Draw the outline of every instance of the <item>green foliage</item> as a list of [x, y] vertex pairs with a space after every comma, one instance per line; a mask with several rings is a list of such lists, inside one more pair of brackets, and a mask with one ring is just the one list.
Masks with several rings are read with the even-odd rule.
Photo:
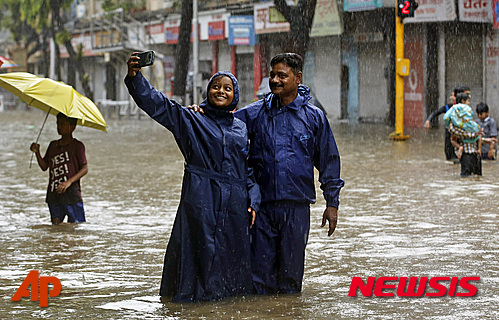
[[56, 33], [56, 35], [55, 39], [56, 43], [60, 45], [64, 45], [66, 41], [71, 41], [71, 35], [67, 29], [65, 29], [61, 31]]

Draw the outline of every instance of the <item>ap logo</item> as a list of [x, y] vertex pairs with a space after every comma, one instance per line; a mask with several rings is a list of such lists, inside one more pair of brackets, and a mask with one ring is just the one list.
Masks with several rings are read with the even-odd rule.
[[[48, 307], [48, 297], [55, 297], [59, 295], [61, 291], [61, 285], [60, 280], [56, 277], [39, 277], [39, 270], [31, 270], [10, 301], [19, 301], [23, 297], [31, 297], [31, 301], [39, 301], [40, 307]], [[53, 288], [49, 291], [49, 284], [53, 284]], [[29, 288], [31, 285], [31, 293]]]

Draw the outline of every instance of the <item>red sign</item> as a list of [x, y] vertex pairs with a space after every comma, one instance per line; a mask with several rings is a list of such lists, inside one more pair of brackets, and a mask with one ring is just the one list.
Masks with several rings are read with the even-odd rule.
[[174, 26], [176, 27], [167, 27], [166, 30], [166, 44], [175, 44], [178, 42], [179, 30], [179, 26]]
[[223, 21], [216, 21], [212, 22], [208, 22], [208, 40], [223, 40], [225, 37], [225, 22]]

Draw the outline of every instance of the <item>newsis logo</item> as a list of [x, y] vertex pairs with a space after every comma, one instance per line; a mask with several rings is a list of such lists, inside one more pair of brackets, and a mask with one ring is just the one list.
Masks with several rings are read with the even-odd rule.
[[[23, 297], [30, 297], [32, 301], [39, 301], [40, 307], [48, 307], [48, 297], [55, 297], [59, 295], [61, 291], [61, 285], [60, 280], [56, 277], [46, 277], [48, 276], [39, 277], [39, 270], [31, 270], [28, 274], [22, 284], [21, 284], [12, 298], [11, 301], [19, 301]], [[49, 284], [52, 284], [52, 289], [49, 290]], [[31, 289], [28, 288], [31, 286]]]
[[426, 277], [380, 277], [376, 279], [376, 277], [368, 277], [367, 282], [364, 282], [361, 277], [352, 277], [352, 281], [350, 287], [348, 295], [352, 297], [356, 296], [358, 291], [365, 297], [370, 297], [374, 294], [377, 297], [391, 297], [395, 296], [402, 297], [441, 297], [447, 295], [450, 297], [469, 297], [477, 295], [477, 287], [469, 282], [479, 281], [481, 277], [434, 277], [430, 278]]

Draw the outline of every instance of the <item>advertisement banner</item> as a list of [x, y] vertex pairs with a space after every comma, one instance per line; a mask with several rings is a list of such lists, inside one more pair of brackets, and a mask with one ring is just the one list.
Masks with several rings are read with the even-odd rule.
[[256, 41], [255, 41], [254, 18], [253, 16], [230, 16], [229, 19], [229, 45], [254, 45]]
[[465, 22], [479, 22], [492, 23], [493, 20], [492, 15], [493, 11], [492, 6], [492, 0], [459, 0], [459, 20]]
[[417, 9], [414, 13], [414, 18], [405, 18], [403, 23], [427, 22], [454, 21], [457, 17], [455, 1], [451, 0], [417, 0], [419, 5]]
[[311, 30], [310, 36], [313, 37], [339, 35], [342, 33], [342, 29], [336, 0], [317, 0], [314, 18]]

